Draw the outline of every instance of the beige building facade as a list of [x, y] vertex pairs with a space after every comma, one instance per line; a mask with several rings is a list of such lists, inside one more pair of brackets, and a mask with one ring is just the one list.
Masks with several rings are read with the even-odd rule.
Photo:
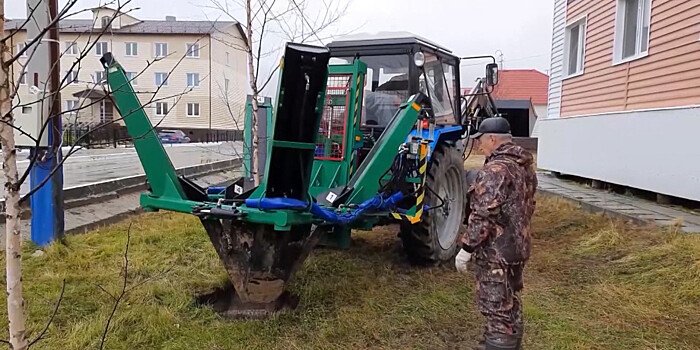
[[[244, 48], [246, 43], [242, 28], [237, 22], [181, 21], [169, 16], [162, 20], [143, 20], [102, 7], [93, 9], [93, 20], [65, 20], [60, 23], [62, 90], [61, 94], [65, 125], [95, 125], [116, 120], [120, 125], [119, 115], [109, 98], [105, 98], [109, 93], [100, 57], [110, 51], [127, 72], [151, 121], [159, 129], [181, 129], [195, 141], [204, 141], [218, 138], [242, 130], [247, 88], [247, 68]], [[30, 87], [35, 84], [28, 75], [21, 76], [22, 66], [32, 57], [30, 52], [12, 67], [12, 73], [19, 85], [19, 97], [30, 101]], [[13, 52], [17, 52], [27, 40], [25, 31], [19, 31], [12, 39]], [[8, 21], [7, 30], [17, 28], [24, 22], [20, 19]]]

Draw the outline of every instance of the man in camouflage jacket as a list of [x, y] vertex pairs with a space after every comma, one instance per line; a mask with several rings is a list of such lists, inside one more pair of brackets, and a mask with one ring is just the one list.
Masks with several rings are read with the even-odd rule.
[[478, 140], [479, 147], [486, 156], [485, 166], [479, 171], [474, 183], [469, 185], [469, 212], [467, 228], [461, 239], [462, 249], [455, 260], [458, 271], [465, 272], [469, 261], [473, 260], [476, 279], [476, 290], [478, 310], [486, 317], [485, 349], [518, 349], [522, 340], [523, 328], [522, 306], [519, 293], [523, 288], [523, 268], [530, 255], [531, 241], [530, 225], [535, 208], [535, 195], [537, 181], [532, 154], [512, 142], [509, 123], [503, 118], [489, 118], [480, 124], [479, 131], [471, 137]]

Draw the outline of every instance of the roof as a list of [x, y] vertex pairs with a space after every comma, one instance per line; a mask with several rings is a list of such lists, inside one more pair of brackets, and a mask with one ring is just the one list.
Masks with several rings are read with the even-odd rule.
[[532, 103], [536, 105], [548, 104], [548, 99], [549, 77], [545, 74], [539, 71], [532, 69], [523, 69], [505, 70], [499, 70], [499, 81], [491, 95], [495, 100], [532, 100]]
[[[180, 21], [150, 20], [143, 20], [137, 23], [116, 29], [111, 29], [111, 33], [129, 33], [152, 34], [205, 34], [220, 31], [232, 25], [237, 25], [240, 23], [232, 21], [222, 22], [200, 21]], [[81, 33], [90, 32], [94, 30], [100, 30], [94, 28], [94, 21], [91, 19], [66, 19], [59, 22], [59, 31], [69, 33]], [[24, 23], [25, 19], [9, 19], [5, 24], [5, 30], [16, 30]]]
[[326, 45], [330, 48], [362, 46], [394, 45], [416, 44], [428, 46], [448, 53], [452, 53], [452, 51], [432, 41], [409, 32], [401, 31], [394, 32], [386, 31], [388, 32], [368, 33], [360, 33], [341, 37]]
[[103, 91], [95, 89], [84, 89], [73, 94], [74, 97], [81, 98], [86, 98], [95, 100], [96, 99], [101, 99], [105, 98], [106, 94]]

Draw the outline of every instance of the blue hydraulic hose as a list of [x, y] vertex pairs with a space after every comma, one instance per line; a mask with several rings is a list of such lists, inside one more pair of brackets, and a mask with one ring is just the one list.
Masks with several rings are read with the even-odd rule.
[[[371, 211], [385, 211], [394, 208], [399, 201], [403, 199], [403, 194], [398, 192], [387, 198], [383, 198], [382, 195], [378, 195], [362, 203], [355, 209], [349, 212], [340, 214], [332, 210], [320, 206], [316, 203], [312, 203], [310, 210], [311, 214], [318, 218], [328, 222], [340, 224], [347, 224], [356, 220], [362, 215]], [[305, 210], [309, 208], [308, 203], [297, 199], [281, 198], [263, 198], [259, 199], [246, 199], [245, 205], [250, 208], [255, 208], [265, 210], [278, 210], [282, 209], [301, 210]]]

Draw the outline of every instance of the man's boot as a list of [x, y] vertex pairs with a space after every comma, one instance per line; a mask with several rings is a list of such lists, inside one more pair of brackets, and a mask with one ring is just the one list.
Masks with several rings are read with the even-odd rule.
[[518, 335], [505, 335], [503, 334], [496, 337], [486, 337], [485, 350], [519, 350], [519, 340]]
[[517, 345], [516, 349], [518, 349], [518, 350], [522, 349], [522, 342], [524, 335], [524, 323], [520, 323], [515, 325], [514, 330], [514, 335], [517, 339]]

